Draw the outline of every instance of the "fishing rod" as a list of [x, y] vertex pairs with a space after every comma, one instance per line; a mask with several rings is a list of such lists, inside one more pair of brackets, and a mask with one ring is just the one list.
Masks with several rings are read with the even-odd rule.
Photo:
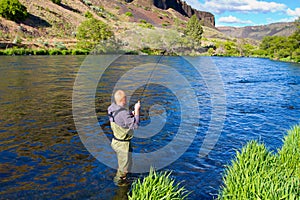
[[164, 55], [166, 51], [167, 50], [164, 50], [156, 63], [156, 64], [153, 68], [151, 72], [149, 78], [148, 76], [148, 80], [147, 80], [145, 85], [144, 86], [142, 91], [139, 96], [138, 100], [141, 101], [141, 100], [143, 96], [144, 92], [149, 84], [149, 82], [151, 79], [153, 75], [153, 74], [161, 60]]
[[[144, 95], [144, 92], [149, 84], [150, 81], [153, 75], [153, 74], [161, 60], [164, 55], [166, 51], [167, 50], [164, 50], [156, 63], [153, 68], [150, 74], [150, 75], [147, 80], [145, 85], [144, 85], [143, 89], [139, 95], [138, 97], [138, 101], [141, 102]], [[131, 109], [129, 110], [134, 110], [134, 104], [131, 106], [130, 107]]]

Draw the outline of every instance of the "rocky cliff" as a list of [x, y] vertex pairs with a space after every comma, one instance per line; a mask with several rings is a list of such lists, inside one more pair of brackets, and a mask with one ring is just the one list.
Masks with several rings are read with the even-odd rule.
[[197, 10], [193, 8], [184, 1], [178, 0], [153, 0], [154, 5], [159, 8], [163, 9], [167, 9], [171, 8], [177, 11], [183, 15], [190, 17], [195, 14], [198, 18], [198, 19], [203, 21], [206, 26], [214, 27], [215, 25], [215, 20], [214, 15], [208, 12], [200, 11]]
[[[197, 10], [193, 8], [184, 1], [180, 0], [145, 0], [152, 4], [158, 8], [165, 10], [171, 8], [175, 10], [185, 16], [190, 17], [195, 14], [198, 18], [199, 20], [203, 21], [204, 25], [210, 27], [215, 27], [215, 19], [213, 14], [208, 12], [202, 11]], [[135, 1], [133, 0], [124, 0], [128, 3]]]

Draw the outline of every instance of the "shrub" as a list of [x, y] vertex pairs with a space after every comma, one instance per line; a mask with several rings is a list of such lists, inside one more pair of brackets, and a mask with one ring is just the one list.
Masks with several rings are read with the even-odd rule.
[[21, 21], [25, 19], [28, 15], [27, 8], [23, 5], [17, 0], [0, 0], [0, 15], [5, 18], [10, 20], [17, 21]]
[[126, 12], [125, 15], [129, 17], [133, 17], [133, 14], [130, 12]]
[[213, 55], [214, 53], [214, 48], [209, 48], [207, 52], [209, 55]]
[[93, 18], [93, 14], [90, 12], [88, 11], [83, 15], [87, 18]]
[[67, 49], [64, 43], [62, 42], [56, 42], [54, 43], [55, 47], [56, 48], [62, 50], [66, 50]]
[[278, 154], [274, 154], [268, 151], [265, 146], [254, 141], [250, 142], [242, 149], [241, 153], [237, 153], [236, 159], [232, 163], [226, 170], [224, 178], [224, 185], [218, 199], [299, 199], [300, 195], [300, 126], [296, 126], [293, 130], [290, 130], [284, 140], [284, 144], [281, 150], [279, 150]]
[[141, 19], [143, 20], [140, 20], [140, 22], [139, 26], [145, 28], [153, 29], [155, 27], [150, 23], [149, 23], [145, 20]]
[[48, 51], [49, 55], [60, 55], [63, 53], [58, 49], [51, 49]]
[[180, 183], [175, 185], [175, 180], [169, 177], [171, 173], [166, 172], [162, 173], [157, 173], [151, 168], [148, 176], [144, 178], [142, 182], [141, 181], [140, 179], [139, 179], [133, 183], [132, 188], [132, 192], [128, 197], [129, 200], [133, 200], [140, 199], [147, 200], [174, 199], [183, 200], [181, 199], [186, 199], [189, 194], [187, 191], [184, 187], [180, 187]]
[[89, 54], [89, 51], [88, 50], [78, 49], [73, 49], [71, 53], [73, 55], [85, 55]]
[[54, 3], [60, 5], [61, 4], [61, 0], [50, 0]]
[[43, 49], [36, 49], [38, 50], [34, 50], [33, 54], [36, 55], [47, 55], [48, 54], [47, 50]]
[[107, 25], [101, 21], [93, 18], [91, 18], [81, 23], [79, 27], [78, 26], [77, 34], [76, 36], [79, 41], [79, 46], [82, 48], [88, 49], [92, 48], [97, 44], [104, 40], [107, 40], [114, 36], [113, 33]]

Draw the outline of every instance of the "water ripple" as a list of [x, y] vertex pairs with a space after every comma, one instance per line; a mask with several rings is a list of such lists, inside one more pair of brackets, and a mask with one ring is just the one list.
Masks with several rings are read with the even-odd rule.
[[[0, 70], [0, 183], [1, 190], [0, 194], [2, 199], [41, 199], [120, 199], [128, 191], [116, 188], [112, 182], [115, 171], [102, 164], [92, 157], [82, 144], [74, 125], [72, 113], [72, 93], [74, 81], [78, 70], [85, 57], [81, 56], [58, 56], [52, 57], [44, 56], [30, 57], [1, 57]], [[300, 116], [300, 104], [298, 96], [300, 96], [300, 65], [253, 58], [212, 58], [222, 75], [227, 98], [227, 114], [223, 130], [218, 142], [209, 155], [203, 158], [199, 158], [198, 153], [209, 126], [212, 109], [210, 95], [204, 82], [200, 76], [190, 81], [200, 104], [200, 128], [193, 120], [188, 126], [193, 130], [199, 130], [192, 144], [184, 155], [165, 169], [174, 171], [172, 176], [178, 181], [182, 181], [186, 188], [192, 191], [191, 199], [211, 199], [217, 196], [222, 180], [222, 174], [225, 167], [245, 143], [253, 139], [264, 142], [269, 149], [275, 151], [281, 146], [283, 137], [288, 129], [299, 122]], [[175, 98], [163, 88], [155, 86], [148, 88], [145, 92], [145, 96], [152, 96], [148, 103], [162, 102], [163, 122], [164, 126], [161, 133], [153, 135], [148, 138], [133, 138], [134, 152], [151, 152], [161, 148], [170, 142], [174, 136], [180, 123], [180, 113]], [[106, 113], [107, 108], [110, 103], [111, 95], [106, 89], [112, 85], [129, 63], [157, 61], [157, 57], [146, 57], [128, 56], [116, 63], [107, 74], [97, 89], [95, 103], [99, 124], [104, 131], [106, 136], [111, 139], [112, 135]], [[165, 57], [162, 62], [167, 65], [172, 65], [182, 73], [191, 75], [195, 72], [183, 67], [185, 63], [178, 57]], [[144, 124], [151, 124], [151, 112], [143, 111], [142, 119]], [[133, 180], [146, 174], [133, 174]], [[129, 83], [129, 87], [134, 87], [134, 83]], [[82, 114], [85, 115], [85, 108], [82, 108]], [[180, 88], [184, 94], [185, 88]], [[104, 149], [99, 148], [100, 152]], [[115, 155], [106, 155], [110, 157]]]

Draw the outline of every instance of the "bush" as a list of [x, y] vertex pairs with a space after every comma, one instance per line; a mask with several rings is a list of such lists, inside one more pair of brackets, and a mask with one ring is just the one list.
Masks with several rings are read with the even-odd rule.
[[94, 47], [102, 41], [107, 40], [113, 37], [113, 33], [107, 25], [101, 21], [93, 18], [91, 18], [81, 23], [79, 27], [78, 28], [76, 36], [79, 41], [78, 45], [79, 43], [80, 48], [89, 49]]
[[49, 55], [62, 55], [62, 52], [58, 49], [51, 49], [48, 51]]
[[139, 26], [145, 28], [153, 29], [154, 27], [152, 24], [147, 22], [146, 20], [142, 19], [141, 18]]
[[0, 0], [0, 16], [1, 16], [7, 19], [15, 21], [21, 21], [25, 19], [28, 15], [27, 8], [23, 5], [17, 0]]
[[50, 0], [54, 3], [60, 5], [61, 4], [61, 0]]
[[55, 42], [54, 45], [55, 43], [55, 48], [62, 50], [66, 50], [67, 49], [64, 43], [62, 42]]
[[93, 18], [93, 16], [91, 12], [88, 11], [83, 15], [87, 18]]
[[48, 54], [47, 50], [43, 49], [36, 49], [38, 50], [34, 50], [33, 54], [36, 55], [47, 55]]
[[265, 146], [254, 141], [250, 142], [242, 149], [241, 153], [237, 153], [236, 159], [232, 163], [226, 170], [224, 178], [224, 185], [218, 199], [295, 199], [299, 199], [300, 195], [300, 126], [296, 126], [293, 130], [290, 130], [284, 140], [284, 144], [281, 150], [279, 150], [278, 154], [274, 154], [268, 151]]
[[126, 12], [125, 15], [129, 17], [133, 17], [133, 14], [130, 12]]
[[162, 173], [157, 173], [152, 169], [150, 169], [150, 172], [148, 176], [144, 178], [142, 182], [141, 181], [140, 179], [139, 179], [133, 183], [132, 188], [132, 194], [128, 196], [128, 200], [133, 200], [140, 199], [147, 200], [174, 199], [183, 200], [181, 199], [186, 199], [189, 194], [184, 188], [185, 187], [180, 187], [178, 183], [175, 186], [175, 181], [170, 178], [170, 173], [166, 172]]
[[89, 53], [89, 51], [80, 49], [73, 49], [71, 53], [71, 55], [88, 55]]

